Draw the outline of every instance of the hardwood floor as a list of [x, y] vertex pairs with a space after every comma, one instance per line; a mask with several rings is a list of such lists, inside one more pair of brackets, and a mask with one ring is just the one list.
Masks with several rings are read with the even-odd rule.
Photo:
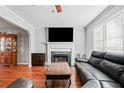
[[[32, 79], [34, 84], [35, 88], [46, 88], [45, 83], [45, 78], [44, 73], [47, 68], [48, 67], [38, 66], [29, 67], [25, 65], [17, 65], [19, 66], [11, 67], [0, 67], [0, 88], [2, 88], [6, 87], [11, 83], [18, 78], [23, 77], [29, 78]], [[78, 77], [76, 75], [75, 67], [71, 67], [72, 74], [71, 79], [72, 83], [70, 87], [73, 88], [79, 88], [80, 86], [80, 81]]]

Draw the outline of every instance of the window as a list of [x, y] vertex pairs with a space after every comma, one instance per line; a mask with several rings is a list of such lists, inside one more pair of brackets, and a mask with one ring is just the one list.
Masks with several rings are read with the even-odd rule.
[[114, 18], [106, 23], [106, 36], [105, 34], [106, 38], [105, 42], [106, 46], [105, 44], [105, 50], [107, 51], [114, 52], [114, 51], [118, 52], [122, 52], [122, 20], [121, 16], [118, 16]]
[[94, 31], [94, 50], [103, 51], [103, 26], [99, 26], [95, 28]]
[[123, 49], [122, 42], [122, 17], [123, 16], [119, 15], [106, 22], [102, 25], [95, 28], [94, 31], [94, 41], [93, 46], [94, 44], [94, 50], [99, 50], [111, 52], [121, 52], [121, 54], [123, 50], [122, 47]]

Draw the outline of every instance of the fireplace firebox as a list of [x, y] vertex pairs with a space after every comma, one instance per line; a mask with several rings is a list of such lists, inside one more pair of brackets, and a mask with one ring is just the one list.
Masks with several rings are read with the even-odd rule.
[[71, 52], [51, 52], [51, 62], [68, 62], [70, 66], [71, 64]]

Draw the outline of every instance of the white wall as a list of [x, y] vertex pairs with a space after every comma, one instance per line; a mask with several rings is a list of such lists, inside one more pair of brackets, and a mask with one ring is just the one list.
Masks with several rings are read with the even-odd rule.
[[116, 13], [120, 11], [124, 8], [124, 6], [110, 6], [105, 10], [98, 16], [88, 25], [86, 27], [86, 54], [88, 58], [90, 57], [91, 53], [93, 50], [93, 30], [95, 26], [103, 22], [105, 21], [103, 20], [105, 20]]
[[46, 42], [46, 38], [45, 27], [41, 27], [41, 28], [36, 29], [35, 36], [36, 37], [35, 40], [36, 40], [35, 43], [35, 52], [38, 53], [45, 53], [46, 51], [46, 45], [43, 43]]
[[[75, 56], [76, 58], [76, 54], [79, 53], [82, 55], [85, 53], [85, 32], [83, 27], [74, 27], [74, 38], [73, 36], [75, 47]], [[45, 40], [47, 40], [46, 37], [47, 39], [46, 28], [44, 27], [40, 27], [42, 28], [38, 28], [36, 31], [35, 35], [36, 39], [35, 46], [35, 52], [40, 53], [46, 53], [46, 45], [43, 43], [48, 41]]]
[[[86, 49], [85, 44], [85, 31], [83, 27], [74, 27], [74, 42], [76, 42], [75, 45], [75, 54], [79, 54], [77, 53], [81, 54], [82, 57], [83, 55], [84, 54], [86, 53], [85, 49], [86, 51], [85, 47]], [[75, 56], [76, 58], [76, 55]]]

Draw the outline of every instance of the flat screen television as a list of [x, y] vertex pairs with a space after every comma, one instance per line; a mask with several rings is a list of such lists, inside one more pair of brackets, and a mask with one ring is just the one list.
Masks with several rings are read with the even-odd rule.
[[48, 29], [48, 42], [73, 42], [73, 28], [71, 27], [53, 27], [55, 28], [51, 27], [49, 28]]

